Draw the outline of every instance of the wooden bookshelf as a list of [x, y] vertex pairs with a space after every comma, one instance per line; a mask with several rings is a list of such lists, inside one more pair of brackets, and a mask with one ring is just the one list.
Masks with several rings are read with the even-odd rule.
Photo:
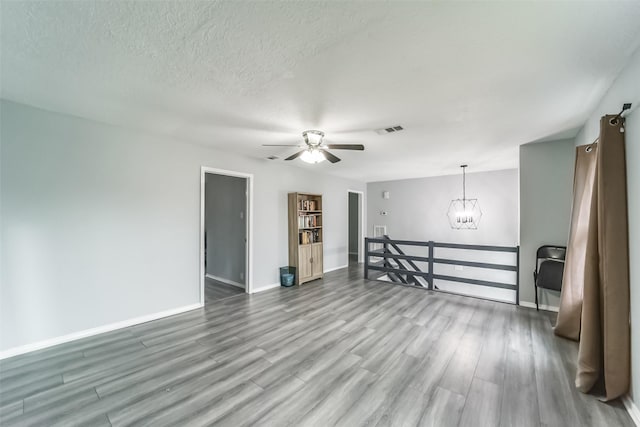
[[303, 193], [288, 193], [288, 210], [289, 250], [289, 265], [296, 267], [296, 284], [299, 285], [323, 277], [323, 228], [322, 195]]

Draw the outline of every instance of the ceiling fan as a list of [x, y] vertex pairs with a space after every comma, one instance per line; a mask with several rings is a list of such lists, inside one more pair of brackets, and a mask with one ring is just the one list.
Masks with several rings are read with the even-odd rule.
[[[323, 142], [324, 132], [316, 130], [307, 130], [302, 133], [306, 146], [306, 148], [286, 158], [287, 161], [295, 159], [299, 157], [304, 161], [308, 163], [318, 163], [328, 159], [332, 163], [336, 163], [342, 160], [328, 151], [328, 149], [354, 150], [363, 151], [365, 147], [361, 144], [326, 144]], [[263, 144], [263, 146], [280, 147], [305, 147], [303, 144]]]

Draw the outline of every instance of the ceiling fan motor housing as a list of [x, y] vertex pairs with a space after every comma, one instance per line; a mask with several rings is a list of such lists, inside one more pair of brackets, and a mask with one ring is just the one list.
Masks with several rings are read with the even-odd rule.
[[308, 130], [301, 133], [304, 139], [306, 144], [312, 146], [316, 147], [321, 145], [324, 136], [324, 132], [317, 130]]

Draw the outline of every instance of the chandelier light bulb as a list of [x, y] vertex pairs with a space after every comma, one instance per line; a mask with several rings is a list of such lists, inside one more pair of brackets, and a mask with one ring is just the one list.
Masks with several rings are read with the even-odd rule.
[[474, 221], [474, 217], [473, 212], [469, 211], [459, 211], [457, 212], [456, 213], [456, 223], [460, 224], [473, 223]]

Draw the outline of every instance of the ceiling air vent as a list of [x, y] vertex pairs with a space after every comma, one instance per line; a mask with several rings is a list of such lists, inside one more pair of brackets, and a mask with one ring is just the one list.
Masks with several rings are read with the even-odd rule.
[[276, 156], [273, 155], [268, 157], [266, 158], [270, 160], [275, 160], [279, 158], [280, 157]]
[[402, 126], [398, 125], [396, 126], [388, 127], [386, 128], [376, 129], [375, 132], [381, 135], [401, 131], [405, 129]]

